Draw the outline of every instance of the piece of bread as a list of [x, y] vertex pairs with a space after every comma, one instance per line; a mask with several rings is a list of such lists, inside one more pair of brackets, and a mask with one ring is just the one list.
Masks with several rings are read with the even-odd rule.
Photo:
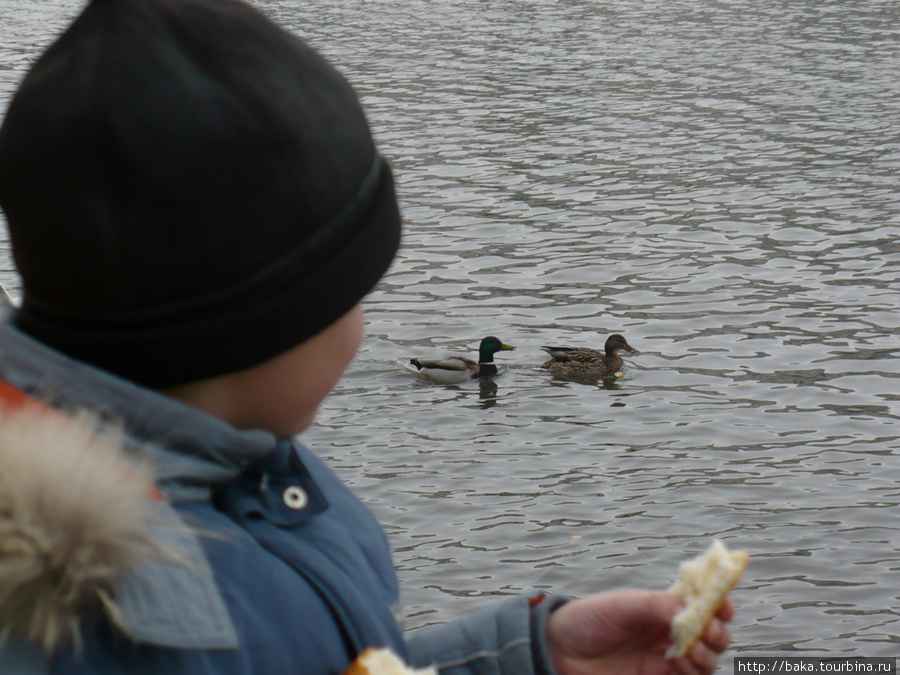
[[344, 673], [344, 675], [437, 675], [437, 670], [433, 668], [419, 669], [410, 668], [392, 651], [388, 648], [377, 648], [369, 647], [359, 654]]
[[672, 620], [671, 635], [674, 642], [664, 656], [668, 659], [683, 656], [703, 632], [706, 626], [721, 606], [729, 592], [738, 581], [746, 566], [749, 555], [746, 549], [730, 553], [721, 541], [715, 540], [704, 554], [682, 564], [680, 568], [680, 578], [669, 591], [686, 605]]

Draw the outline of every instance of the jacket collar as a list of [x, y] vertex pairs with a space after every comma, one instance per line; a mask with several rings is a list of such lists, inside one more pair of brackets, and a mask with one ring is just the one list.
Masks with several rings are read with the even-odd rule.
[[[177, 648], [237, 648], [238, 637], [199, 540], [171, 506], [172, 502], [208, 499], [211, 486], [233, 481], [245, 466], [268, 455], [277, 445], [275, 437], [264, 431], [239, 431], [226, 423], [173, 400], [72, 359], [27, 336], [15, 328], [15, 311], [0, 309], [0, 380], [41, 403], [63, 411], [87, 410], [105, 420], [124, 426], [126, 451], [147, 455], [156, 470], [158, 489], [166, 498], [153, 504], [158, 513], [153, 538], [168, 550], [177, 551], [181, 564], [152, 560], [130, 571], [116, 583], [115, 594], [122, 629], [135, 641]], [[0, 650], [0, 667], [9, 655], [7, 650]]]
[[106, 420], [124, 425], [130, 451], [148, 454], [158, 471], [157, 485], [170, 502], [208, 498], [210, 486], [232, 481], [247, 464], [263, 457], [276, 446], [276, 438], [268, 432], [260, 430], [238, 430], [227, 423], [172, 399], [75, 360], [35, 340], [15, 327], [15, 309], [8, 308], [0, 311], [0, 379], [44, 403], [62, 410], [86, 409]]

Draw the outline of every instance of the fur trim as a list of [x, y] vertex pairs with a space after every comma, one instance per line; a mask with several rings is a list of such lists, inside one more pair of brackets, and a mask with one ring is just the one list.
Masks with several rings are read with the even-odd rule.
[[65, 644], [81, 645], [81, 621], [102, 611], [115, 623], [117, 615], [112, 589], [117, 579], [139, 562], [157, 553], [149, 535], [153, 509], [149, 496], [153, 483], [149, 467], [137, 465], [125, 456], [122, 432], [102, 426], [88, 414], [68, 415], [38, 408], [23, 408], [16, 411], [0, 411], [0, 638], [14, 635], [39, 645], [48, 653]]

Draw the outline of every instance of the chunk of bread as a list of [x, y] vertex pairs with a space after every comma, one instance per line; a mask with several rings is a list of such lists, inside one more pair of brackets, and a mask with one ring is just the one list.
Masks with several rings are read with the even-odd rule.
[[683, 563], [680, 568], [680, 578], [669, 591], [686, 605], [672, 620], [671, 635], [674, 642], [665, 654], [667, 659], [683, 656], [703, 632], [706, 626], [721, 606], [730, 590], [735, 586], [746, 566], [749, 555], [746, 549], [730, 553], [721, 541], [715, 540], [704, 554]]
[[419, 669], [409, 668], [390, 648], [377, 648], [369, 647], [359, 654], [344, 673], [344, 675], [437, 675], [437, 670], [433, 668]]

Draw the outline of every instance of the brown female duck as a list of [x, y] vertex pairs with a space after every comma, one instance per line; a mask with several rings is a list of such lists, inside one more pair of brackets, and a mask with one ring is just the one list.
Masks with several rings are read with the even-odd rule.
[[571, 376], [588, 375], [604, 377], [611, 377], [620, 376], [624, 365], [620, 352], [624, 352], [637, 355], [638, 351], [631, 347], [621, 334], [612, 334], [606, 341], [604, 351], [586, 348], [559, 346], [545, 346], [541, 348], [553, 357], [540, 367], [550, 370], [553, 374]]

